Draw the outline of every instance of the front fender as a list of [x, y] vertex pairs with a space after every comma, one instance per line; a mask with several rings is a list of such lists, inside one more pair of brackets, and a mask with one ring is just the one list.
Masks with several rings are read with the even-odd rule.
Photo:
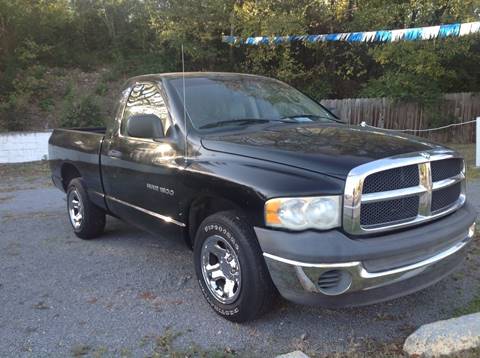
[[183, 205], [183, 210], [187, 209], [190, 202], [200, 195], [221, 197], [230, 201], [240, 208], [250, 219], [255, 226], [264, 226], [264, 205], [266, 200], [277, 197], [311, 196], [322, 195], [342, 195], [344, 188], [344, 182], [339, 179], [313, 172], [266, 161], [220, 153], [212, 153], [192, 162], [186, 169], [184, 186], [189, 193], [186, 201]]

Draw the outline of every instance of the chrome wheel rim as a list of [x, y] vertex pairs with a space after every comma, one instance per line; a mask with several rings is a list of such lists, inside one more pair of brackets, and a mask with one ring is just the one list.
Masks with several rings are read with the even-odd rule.
[[237, 254], [229, 242], [219, 235], [215, 235], [207, 238], [203, 244], [201, 252], [201, 257], [202, 273], [205, 284], [212, 295], [220, 302], [224, 304], [228, 304], [234, 302], [237, 298], [240, 292], [241, 284], [241, 274], [240, 265]]
[[69, 193], [68, 198], [68, 207], [69, 217], [72, 225], [75, 229], [79, 229], [82, 225], [84, 213], [84, 209], [82, 201], [78, 191], [75, 189]]

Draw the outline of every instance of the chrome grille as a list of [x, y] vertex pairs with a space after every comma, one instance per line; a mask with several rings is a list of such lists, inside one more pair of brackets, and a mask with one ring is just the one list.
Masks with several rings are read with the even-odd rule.
[[387, 158], [368, 163], [355, 168], [350, 172], [347, 178], [344, 197], [344, 210], [343, 223], [345, 231], [357, 235], [379, 232], [412, 225], [427, 221], [449, 213], [459, 208], [465, 202], [465, 191], [464, 160], [454, 152], [446, 150], [432, 150], [427, 152], [415, 153]]
[[383, 191], [400, 189], [418, 185], [419, 181], [418, 165], [410, 165], [412, 166], [401, 167], [387, 170], [369, 175], [365, 180], [363, 184], [363, 193], [368, 193], [381, 192]]
[[451, 186], [441, 189], [437, 190], [432, 193], [432, 202], [431, 209], [434, 213], [441, 210], [447, 208], [456, 202], [459, 197], [461, 193], [461, 183], [458, 183]]
[[431, 163], [432, 173], [432, 181], [434, 182], [446, 179], [454, 176], [459, 174], [462, 170], [463, 166], [463, 160], [456, 158], [442, 160]]
[[361, 210], [360, 223], [363, 227], [368, 226], [373, 226], [385, 223], [386, 222], [397, 222], [414, 219], [417, 216], [419, 204], [419, 200], [418, 195], [404, 198], [363, 204]]

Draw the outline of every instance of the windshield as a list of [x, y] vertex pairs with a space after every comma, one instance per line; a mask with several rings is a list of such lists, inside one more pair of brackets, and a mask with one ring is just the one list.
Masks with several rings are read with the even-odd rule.
[[[253, 124], [258, 123], [279, 122], [298, 123], [320, 121], [336, 121], [336, 118], [320, 105], [294, 88], [276, 80], [261, 77], [247, 76], [233, 76], [198, 77], [185, 77], [185, 86], [186, 108], [194, 128], [204, 130], [212, 128]], [[167, 81], [175, 90], [183, 106], [183, 78], [176, 78]]]

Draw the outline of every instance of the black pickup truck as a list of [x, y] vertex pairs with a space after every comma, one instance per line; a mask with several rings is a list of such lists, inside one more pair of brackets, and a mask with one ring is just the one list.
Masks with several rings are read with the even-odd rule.
[[106, 215], [112, 215], [153, 233], [181, 235], [193, 250], [193, 261], [200, 288], [211, 307], [223, 317], [238, 322], [254, 319], [271, 307], [278, 292], [289, 301], [333, 307], [364, 305], [390, 299], [422, 289], [438, 281], [459, 265], [474, 234], [475, 210], [465, 201], [465, 161], [454, 151], [422, 139], [343, 123], [325, 108], [297, 90], [277, 80], [253, 75], [218, 73], [174, 73], [135, 77], [127, 82], [119, 98], [115, 116], [105, 128], [59, 129], [54, 131], [48, 143], [53, 182], [66, 193], [68, 214], [75, 234], [82, 239], [91, 239], [103, 233]]

